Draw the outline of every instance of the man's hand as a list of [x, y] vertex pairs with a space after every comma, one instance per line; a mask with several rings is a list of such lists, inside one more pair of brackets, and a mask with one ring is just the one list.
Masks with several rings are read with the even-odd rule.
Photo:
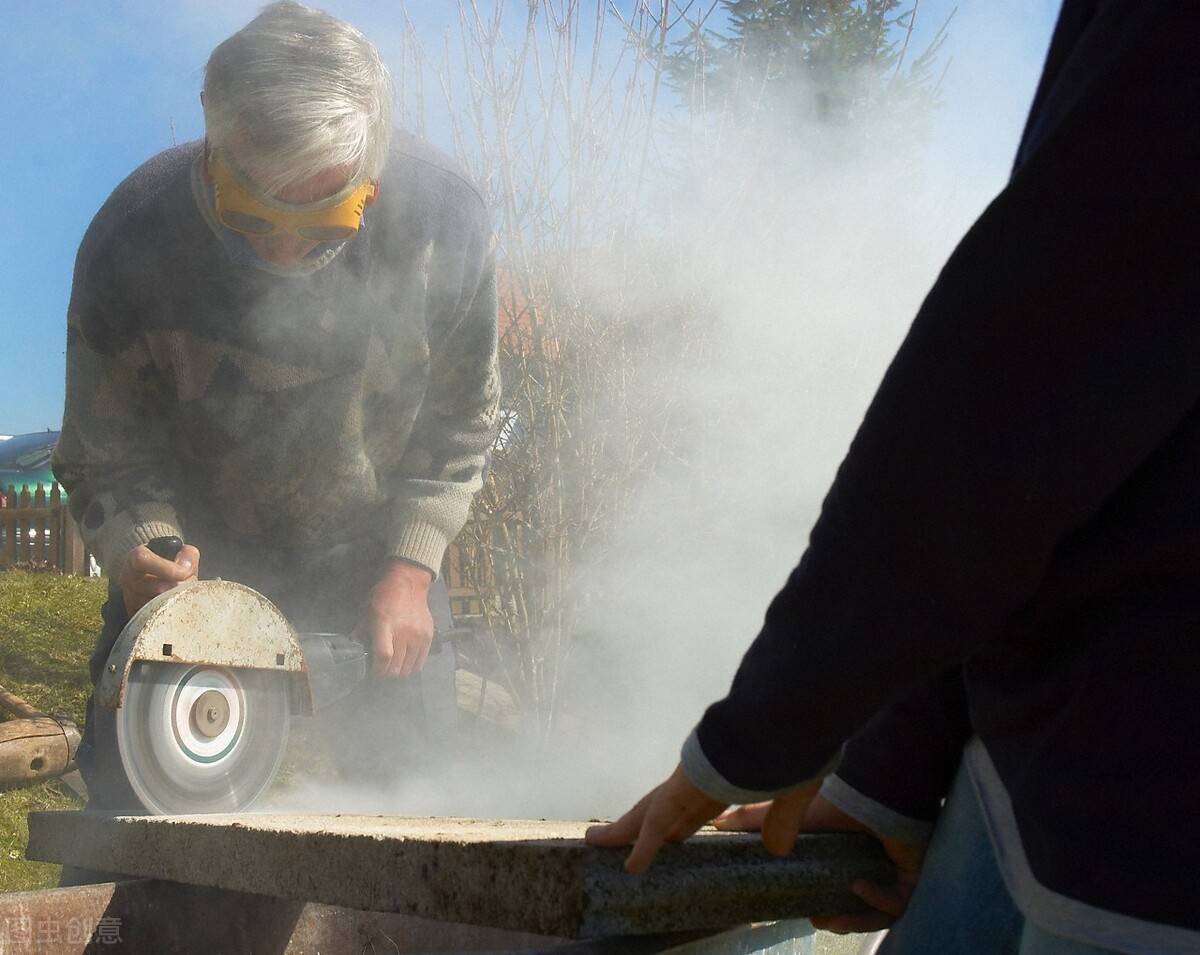
[[640, 874], [649, 868], [662, 844], [667, 841], [683, 841], [724, 809], [726, 804], [712, 800], [689, 782], [680, 765], [668, 779], [645, 796], [615, 823], [588, 828], [585, 838], [589, 844], [601, 847], [623, 847], [633, 844], [633, 849], [625, 863], [626, 872]]
[[428, 605], [428, 592], [434, 576], [429, 570], [418, 565], [399, 560], [391, 560], [384, 575], [371, 592], [366, 613], [360, 629], [370, 640], [373, 652], [374, 672], [377, 677], [401, 677], [420, 671], [425, 664], [433, 640], [434, 624]]
[[[789, 793], [773, 801], [743, 806], [726, 813], [714, 822], [717, 828], [729, 831], [762, 831], [764, 842], [773, 853], [782, 854], [789, 852], [798, 832], [854, 831], [868, 833], [880, 840], [888, 857], [896, 865], [897, 879], [892, 885], [882, 885], [858, 879], [849, 888], [875, 911], [865, 914], [811, 919], [816, 928], [836, 933], [871, 932], [886, 928], [903, 914], [918, 880], [926, 848], [925, 843], [911, 843], [881, 837], [819, 795], [814, 787], [799, 817], [795, 813], [795, 807], [785, 809], [781, 814], [789, 819], [786, 825], [772, 824], [772, 818], [781, 816], [780, 803], [794, 795]], [[775, 842], [775, 848], [768, 842], [769, 836]], [[793, 818], [798, 822], [794, 828], [790, 823]]]
[[182, 583], [197, 579], [200, 565], [200, 552], [194, 545], [184, 545], [173, 562], [155, 554], [145, 545], [139, 545], [128, 552], [122, 564], [117, 581], [121, 590], [127, 614], [131, 617], [152, 598]]

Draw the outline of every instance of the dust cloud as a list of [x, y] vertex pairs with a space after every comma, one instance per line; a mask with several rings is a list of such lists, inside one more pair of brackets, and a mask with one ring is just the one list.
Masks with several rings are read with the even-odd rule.
[[[809, 119], [798, 137], [763, 131], [722, 153], [721, 166], [706, 166], [700, 156], [695, 189], [649, 188], [628, 200], [646, 204], [649, 227], [687, 246], [672, 283], [679, 292], [704, 303], [709, 347], [679, 397], [696, 440], [699, 474], [659, 472], [645, 482], [635, 514], [603, 561], [584, 570], [602, 600], [590, 606], [565, 676], [566, 703], [551, 739], [532, 745], [513, 727], [472, 725], [464, 754], [382, 789], [342, 786], [300, 774], [270, 800], [273, 808], [352, 812], [562, 818], [608, 817], [621, 812], [674, 767], [680, 744], [708, 704], [724, 694], [742, 653], [757, 632], [766, 606], [799, 558], [820, 502], [889, 361], [945, 259], [969, 224], [1004, 183], [1050, 32], [1044, 4], [964, 4], [952, 23], [937, 65], [950, 61], [942, 104], [918, 135], [887, 112], [847, 127]], [[662, 354], [663, 373], [678, 356]]]

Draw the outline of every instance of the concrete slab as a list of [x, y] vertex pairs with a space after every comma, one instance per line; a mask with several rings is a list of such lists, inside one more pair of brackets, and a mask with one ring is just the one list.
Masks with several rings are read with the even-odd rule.
[[120, 816], [78, 813], [31, 813], [27, 857], [202, 886], [568, 938], [583, 938], [717, 929], [740, 924], [860, 911], [863, 904], [846, 888], [857, 877], [889, 882], [893, 869], [873, 840], [852, 834], [803, 835], [793, 856], [780, 860], [767, 855], [756, 836], [706, 830], [685, 844], [667, 846], [650, 874], [629, 877], [621, 868], [625, 852], [591, 848], [581, 841], [587, 823], [334, 815], [276, 815]]

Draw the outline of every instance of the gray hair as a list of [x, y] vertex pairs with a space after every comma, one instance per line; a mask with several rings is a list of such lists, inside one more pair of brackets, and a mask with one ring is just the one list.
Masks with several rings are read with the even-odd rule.
[[268, 195], [335, 166], [349, 165], [352, 169], [351, 181], [378, 177], [385, 164], [391, 130], [392, 80], [375, 47], [354, 27], [326, 13], [288, 0], [267, 5], [252, 22], [220, 44], [212, 53], [206, 65], [203, 100], [208, 145], [231, 152], [240, 170]]

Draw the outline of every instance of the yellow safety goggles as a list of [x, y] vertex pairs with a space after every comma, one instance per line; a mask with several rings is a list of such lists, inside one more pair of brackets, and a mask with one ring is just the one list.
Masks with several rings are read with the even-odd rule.
[[321, 242], [344, 240], [354, 235], [360, 228], [367, 200], [375, 195], [375, 185], [369, 181], [352, 184], [333, 196], [313, 203], [291, 204], [253, 193], [226, 162], [215, 152], [208, 158], [208, 169], [214, 183], [216, 218], [226, 227], [239, 233], [255, 236], [269, 236], [281, 232], [288, 232], [309, 240]]

